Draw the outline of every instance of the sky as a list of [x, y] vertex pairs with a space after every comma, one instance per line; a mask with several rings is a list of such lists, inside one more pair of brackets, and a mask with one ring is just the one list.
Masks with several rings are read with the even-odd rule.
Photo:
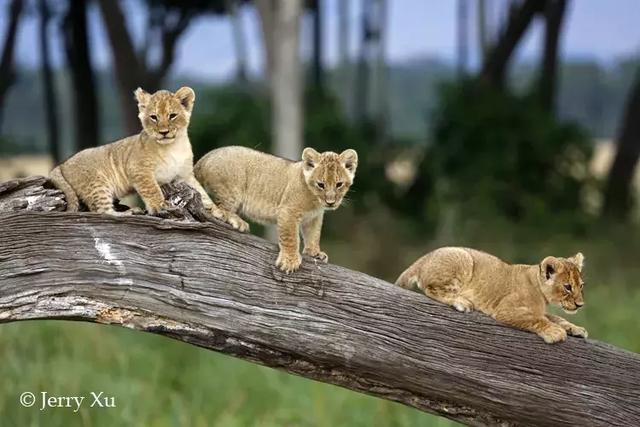
[[[561, 47], [564, 58], [594, 59], [608, 66], [624, 56], [640, 56], [640, 0], [571, 0], [569, 4], [565, 31], [562, 36]], [[388, 0], [388, 32], [387, 49], [389, 62], [396, 63], [429, 56], [451, 61], [455, 58], [456, 44], [455, 29], [456, 0]], [[180, 41], [172, 73], [190, 76], [204, 80], [219, 81], [231, 75], [235, 66], [235, 57], [231, 40], [231, 26], [227, 19], [208, 16], [194, 21]], [[362, 0], [322, 0], [324, 5], [325, 30], [324, 34], [326, 63], [334, 64], [337, 52], [337, 2], [350, 1], [351, 30], [350, 51], [355, 54], [358, 43], [358, 25]], [[37, 17], [31, 10], [18, 35], [17, 60], [22, 66], [38, 66], [37, 33]], [[98, 9], [94, 5], [90, 11], [90, 39], [92, 60], [98, 68], [110, 68], [111, 54]], [[252, 7], [243, 7], [241, 15], [243, 28], [248, 39], [251, 71], [259, 74], [262, 69], [262, 51], [259, 23]], [[538, 58], [543, 26], [538, 22], [531, 27], [517, 53], [518, 60]], [[127, 24], [135, 37], [139, 38], [146, 18], [142, 0], [120, 0], [127, 11]], [[470, 35], [474, 43], [470, 44], [471, 65], [478, 63], [476, 12], [477, 0], [467, 0], [469, 5]], [[507, 0], [486, 0], [490, 24], [494, 26], [505, 17]], [[53, 44], [54, 65], [64, 64], [57, 24], [50, 27], [50, 38]], [[310, 41], [310, 21], [306, 17], [302, 31], [302, 54], [308, 57]], [[7, 21], [6, 10], [9, 0], [0, 0], [0, 34], [4, 33]], [[55, 4], [62, 10], [67, 1], [55, 0]]]

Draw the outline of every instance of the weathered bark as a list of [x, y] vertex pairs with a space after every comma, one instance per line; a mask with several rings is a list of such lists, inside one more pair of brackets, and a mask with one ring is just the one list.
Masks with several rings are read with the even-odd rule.
[[43, 82], [43, 86], [45, 114], [47, 129], [48, 144], [50, 152], [55, 164], [59, 163], [61, 159], [59, 136], [57, 97], [53, 73], [51, 65], [49, 41], [48, 30], [51, 17], [48, 0], [39, 0], [38, 4], [39, 16], [39, 39], [41, 62], [41, 70]]
[[555, 112], [555, 106], [558, 68], [559, 50], [559, 41], [567, 4], [567, 0], [548, 0], [544, 11], [545, 21], [545, 34], [542, 61], [540, 69], [539, 90], [540, 103], [543, 108], [550, 112]]
[[[182, 5], [176, 3], [177, 7], [171, 12], [160, 4], [149, 6], [149, 13], [154, 15], [149, 22], [154, 24], [146, 28], [146, 32], [158, 32], [160, 59], [157, 64], [151, 64], [146, 61], [148, 46], [138, 55], [132, 39], [127, 28], [126, 17], [121, 8], [119, 0], [98, 0], [102, 16], [110, 43], [120, 95], [123, 120], [128, 134], [138, 133], [140, 127], [137, 117], [136, 105], [131, 100], [135, 89], [140, 86], [151, 93], [161, 88], [162, 83], [174, 61], [176, 47], [178, 42], [194, 16], [194, 11], [189, 4]], [[145, 38], [148, 42], [151, 39], [148, 33]]]
[[15, 80], [15, 65], [14, 54], [18, 27], [22, 13], [24, 4], [23, 0], [12, 0], [8, 7], [8, 22], [3, 44], [2, 51], [0, 58], [0, 131], [1, 129], [6, 95], [9, 89], [13, 84]]
[[[572, 338], [559, 345], [548, 345], [532, 334], [507, 328], [478, 313], [462, 314], [413, 292], [338, 266], [316, 263], [306, 256], [300, 270], [288, 276], [273, 266], [278, 249], [260, 238], [236, 232], [217, 222], [205, 224], [162, 220], [148, 217], [114, 217], [84, 213], [1, 212], [0, 225], [0, 320], [6, 322], [27, 319], [69, 319], [120, 325], [165, 336], [310, 378], [388, 399], [472, 425], [526, 425], [583, 426], [640, 425], [640, 356], [595, 341]], [[0, 187], [0, 199], [12, 196], [6, 185]]]
[[500, 88], [504, 86], [507, 68], [515, 49], [525, 33], [536, 14], [542, 12], [546, 4], [546, 0], [525, 0], [522, 4], [511, 13], [506, 28], [499, 38], [487, 57], [480, 74], [481, 79], [493, 86]]
[[633, 203], [632, 192], [632, 186], [634, 174], [640, 155], [640, 70], [636, 73], [636, 77], [628, 97], [618, 136], [617, 149], [616, 155], [608, 175], [608, 180], [605, 192], [603, 211], [604, 215], [624, 220], [628, 215]]
[[99, 144], [99, 121], [96, 79], [89, 51], [89, 33], [87, 29], [87, 3], [83, 0], [69, 0], [69, 6], [62, 25], [62, 32], [67, 60], [70, 69], [73, 89], [75, 134], [75, 141], [76, 151], [95, 146]]

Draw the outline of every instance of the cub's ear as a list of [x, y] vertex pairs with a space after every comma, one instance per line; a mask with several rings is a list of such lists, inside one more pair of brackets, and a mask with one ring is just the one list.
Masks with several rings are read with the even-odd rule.
[[317, 164], [320, 160], [321, 154], [312, 148], [307, 147], [303, 150], [302, 155], [302, 159], [304, 163], [303, 167], [306, 170], [312, 170]]
[[577, 254], [572, 257], [568, 258], [568, 261], [576, 265], [577, 266], [579, 271], [583, 271], [582, 270], [584, 263], [584, 255], [580, 252], [577, 253]]
[[348, 149], [344, 151], [339, 155], [342, 164], [349, 173], [349, 174], [353, 179], [358, 163], [358, 156], [356, 151], [352, 149]]
[[178, 99], [184, 108], [189, 112], [191, 112], [193, 108], [195, 100], [195, 94], [194, 90], [189, 87], [184, 86], [186, 87], [182, 87], [175, 92], [175, 95]]
[[561, 267], [561, 263], [559, 259], [553, 256], [549, 256], [544, 259], [540, 264], [541, 268], [541, 272], [544, 277], [546, 281], [553, 280], [555, 276]]
[[139, 87], [134, 91], [134, 95], [138, 103], [138, 107], [140, 110], [144, 109], [147, 105], [151, 96], [151, 95], [143, 89]]

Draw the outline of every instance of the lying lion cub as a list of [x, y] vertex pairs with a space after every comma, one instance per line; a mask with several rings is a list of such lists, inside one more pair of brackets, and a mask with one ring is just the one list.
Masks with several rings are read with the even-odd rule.
[[462, 312], [481, 311], [510, 326], [536, 333], [548, 343], [564, 341], [568, 334], [587, 338], [587, 330], [575, 325], [558, 316], [545, 313], [546, 305], [550, 303], [559, 305], [568, 313], [574, 313], [584, 305], [582, 292], [584, 284], [581, 275], [584, 259], [581, 252], [570, 258], [545, 257], [539, 265], [511, 265], [490, 254], [467, 248], [445, 247], [426, 254], [401, 274], [395, 284], [405, 288], [418, 287], [429, 297], [449, 305]]

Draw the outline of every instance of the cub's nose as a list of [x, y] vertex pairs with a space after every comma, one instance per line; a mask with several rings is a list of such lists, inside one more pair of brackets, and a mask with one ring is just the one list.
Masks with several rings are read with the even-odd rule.
[[167, 130], [163, 131], [159, 131], [159, 133], [163, 136], [165, 136], [170, 132]]
[[335, 201], [331, 202], [327, 202], [329, 201], [326, 202], [327, 206], [332, 207], [337, 203]]
[[576, 307], [579, 308], [583, 306], [584, 304], [584, 302], [575, 302]]

